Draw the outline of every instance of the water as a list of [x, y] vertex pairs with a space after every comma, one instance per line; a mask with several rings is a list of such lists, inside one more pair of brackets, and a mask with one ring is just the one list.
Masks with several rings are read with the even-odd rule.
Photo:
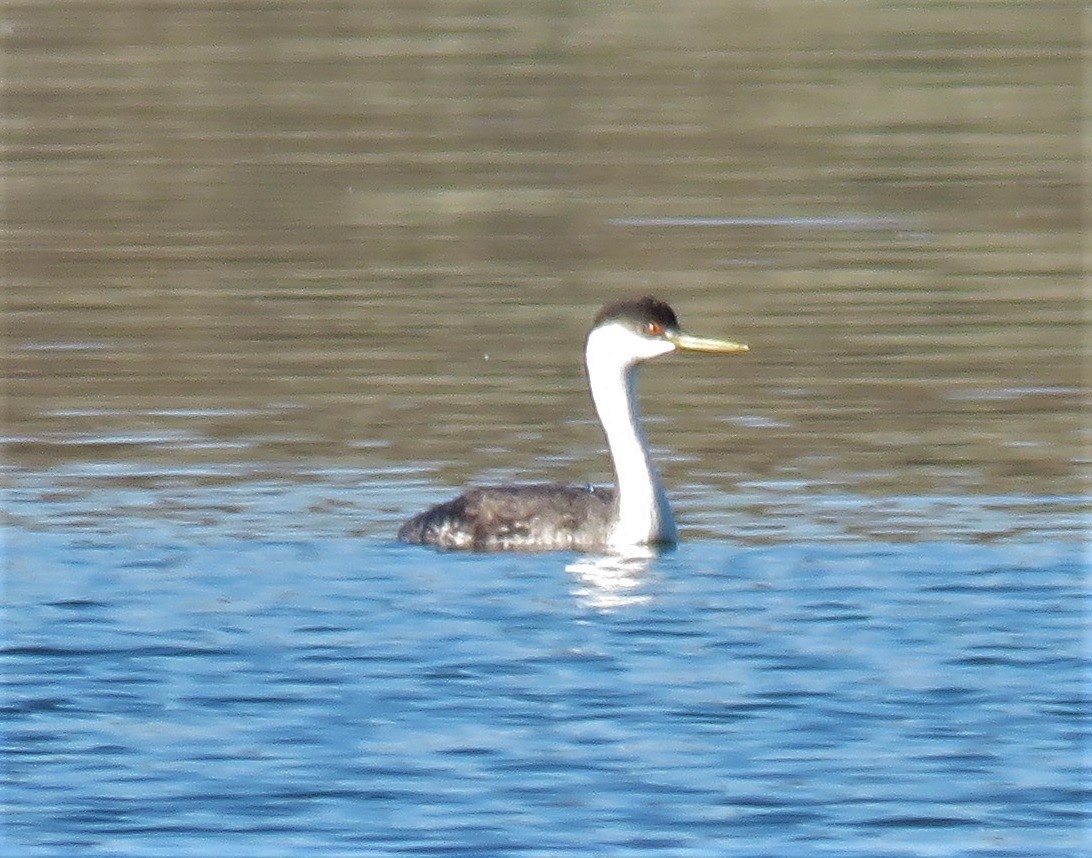
[[[1052, 856], [1089, 854], [1087, 436], [1082, 279], [1081, 13], [1076, 5], [702, 3], [590, 5], [338, 3], [11, 6], [0, 23], [5, 58], [4, 483], [1, 853], [15, 855], [319, 855]], [[511, 479], [609, 480], [578, 357], [587, 322], [605, 301], [647, 291], [671, 300], [689, 332], [749, 342], [746, 358], [667, 358], [643, 371], [642, 404], [684, 538], [676, 552], [628, 564], [572, 555], [461, 556], [394, 544], [399, 522], [464, 485]]]
[[[565, 554], [483, 556], [436, 553], [392, 542], [393, 507], [422, 490], [388, 473], [340, 472], [194, 488], [146, 486], [127, 469], [98, 475], [95, 492], [76, 491], [89, 474], [68, 474], [69, 489], [20, 487], [10, 497], [21, 526], [9, 531], [4, 650], [5, 828], [9, 854], [242, 855], [315, 854], [1074, 855], [1088, 848], [1086, 568], [1079, 544], [1047, 531], [1065, 522], [1029, 507], [1014, 515], [997, 504], [950, 500], [942, 507], [967, 529], [942, 540], [904, 541], [910, 521], [935, 518], [937, 501], [906, 499], [871, 515], [889, 521], [894, 539], [854, 536], [831, 526], [870, 505], [848, 497], [807, 521], [790, 508], [779, 523], [738, 513], [745, 540], [689, 537], [676, 552], [628, 565]], [[714, 519], [716, 511], [691, 502], [690, 517]], [[385, 535], [352, 535], [363, 520]], [[967, 532], [1002, 534], [989, 541], [967, 538]]]

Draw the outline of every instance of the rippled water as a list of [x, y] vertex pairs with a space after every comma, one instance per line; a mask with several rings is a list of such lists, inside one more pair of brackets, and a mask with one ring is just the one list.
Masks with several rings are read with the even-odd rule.
[[[1082, 290], [1081, 9], [1067, 4], [682, 3], [678, 5], [452, 3], [11, 4], [0, 23], [5, 60], [4, 483], [1, 852], [14, 855], [653, 855], [1068, 856], [1089, 852], [1087, 467]], [[609, 480], [578, 357], [586, 326], [601, 303], [636, 291], [670, 299], [688, 331], [749, 342], [746, 359], [668, 357], [643, 372], [642, 403], [684, 538], [676, 552], [631, 563], [570, 555], [460, 556], [394, 544], [399, 521], [466, 484], [515, 479]]]
[[[86, 471], [66, 475], [67, 488], [19, 487], [8, 496], [20, 525], [8, 531], [4, 662], [5, 838], [13, 854], [254, 855], [339, 854], [991, 855], [1073, 855], [1088, 847], [1086, 559], [1050, 505], [905, 498], [874, 505], [861, 498], [764, 515], [753, 509], [719, 510], [713, 497], [685, 505], [690, 520], [731, 518], [747, 539], [704, 538], [690, 528], [677, 552], [630, 564], [574, 555], [441, 555], [390, 540], [399, 510], [426, 492], [393, 474], [339, 471], [198, 487], [149, 485], [129, 469], [97, 471], [91, 492]], [[849, 534], [834, 523], [866, 519], [891, 525], [895, 540]], [[911, 522], [950, 519], [947, 536], [899, 542]]]
[[[317, 491], [270, 483], [222, 495], [206, 491], [173, 504], [153, 489], [102, 490], [96, 500], [119, 510], [103, 529], [75, 499], [18, 496], [17, 509], [48, 520], [10, 535], [5, 646], [6, 838], [19, 854], [346, 854], [649, 854], [1071, 855], [1086, 846], [1087, 800], [1081, 752], [1087, 729], [1084, 562], [1075, 543], [1029, 538], [987, 542], [807, 538], [752, 544], [693, 538], [670, 555], [629, 566], [566, 555], [438, 555], [383, 538], [336, 535], [357, 519]], [[348, 496], [356, 512], [377, 520], [408, 488], [380, 475], [353, 475], [381, 490]], [[259, 531], [276, 520], [289, 523], [282, 534]]]

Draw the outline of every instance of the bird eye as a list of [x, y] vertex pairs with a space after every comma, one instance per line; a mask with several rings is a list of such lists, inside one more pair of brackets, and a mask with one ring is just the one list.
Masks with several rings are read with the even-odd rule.
[[656, 321], [647, 321], [644, 327], [645, 333], [652, 336], [658, 336], [664, 333], [664, 328], [662, 324]]

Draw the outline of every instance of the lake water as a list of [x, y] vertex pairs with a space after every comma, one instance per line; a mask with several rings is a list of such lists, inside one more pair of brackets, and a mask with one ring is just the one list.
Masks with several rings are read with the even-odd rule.
[[[1082, 10], [1075, 4], [792, 3], [564, 4], [561, 3], [10, 4], [0, 18], [5, 63], [4, 490], [0, 853], [22, 856], [395, 855], [1069, 856], [1092, 853], [1088, 780], [1089, 585], [1081, 120]], [[667, 357], [642, 371], [642, 405], [684, 540], [673, 553], [632, 561], [565, 554], [464, 556], [396, 544], [399, 522], [467, 485], [506, 480], [610, 480], [580, 367], [581, 338], [601, 303], [648, 291], [672, 301], [687, 331], [749, 342], [747, 357]]]

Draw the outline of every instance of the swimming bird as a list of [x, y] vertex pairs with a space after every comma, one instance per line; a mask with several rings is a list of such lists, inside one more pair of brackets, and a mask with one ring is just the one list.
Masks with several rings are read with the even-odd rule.
[[481, 551], [516, 550], [564, 550], [619, 552], [637, 546], [674, 544], [677, 537], [674, 519], [658, 472], [650, 456], [637, 409], [635, 385], [637, 368], [644, 361], [679, 350], [733, 354], [749, 351], [745, 344], [690, 336], [681, 331], [676, 314], [668, 304], [651, 297], [609, 303], [599, 311], [586, 338], [584, 350], [586, 372], [595, 409], [606, 436], [616, 481], [614, 488], [579, 487], [556, 484], [509, 485], [471, 489], [458, 497], [433, 507], [407, 521], [397, 533], [402, 542]]

